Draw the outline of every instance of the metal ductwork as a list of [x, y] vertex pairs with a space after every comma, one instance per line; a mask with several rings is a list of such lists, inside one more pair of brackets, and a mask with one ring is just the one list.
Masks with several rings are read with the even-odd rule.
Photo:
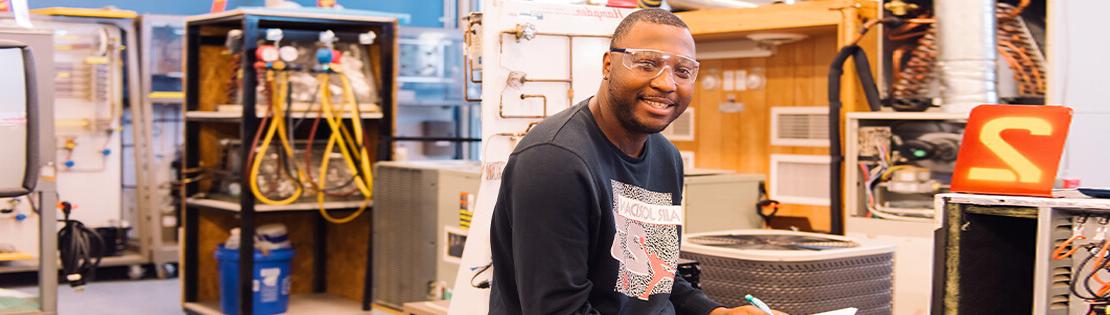
[[977, 105], [998, 102], [996, 70], [997, 56], [996, 29], [996, 5], [994, 0], [936, 0], [935, 5], [935, 14], [938, 18], [937, 22], [939, 55], [938, 68], [940, 74], [942, 109], [948, 112], [968, 112]]

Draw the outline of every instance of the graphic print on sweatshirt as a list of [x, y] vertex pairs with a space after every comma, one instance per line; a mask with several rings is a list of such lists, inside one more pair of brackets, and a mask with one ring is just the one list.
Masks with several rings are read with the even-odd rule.
[[611, 254], [620, 264], [615, 290], [630, 297], [647, 300], [654, 294], [669, 294], [672, 290], [679, 253], [679, 229], [683, 221], [681, 206], [672, 205], [671, 194], [655, 192], [639, 187], [611, 180], [613, 191], [613, 211], [617, 231], [611, 249]]

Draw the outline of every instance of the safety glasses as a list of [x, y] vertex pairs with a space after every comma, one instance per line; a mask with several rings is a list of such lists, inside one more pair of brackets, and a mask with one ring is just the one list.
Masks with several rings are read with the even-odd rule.
[[695, 81], [700, 64], [696, 61], [688, 57], [651, 49], [613, 48], [609, 52], [622, 53], [621, 64], [634, 73], [646, 79], [653, 79], [663, 73], [665, 68], [671, 67], [672, 72], [672, 76], [677, 85], [691, 85]]

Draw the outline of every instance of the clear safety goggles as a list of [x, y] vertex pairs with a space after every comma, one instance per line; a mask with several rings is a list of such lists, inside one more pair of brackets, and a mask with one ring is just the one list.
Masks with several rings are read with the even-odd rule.
[[676, 55], [657, 50], [649, 49], [613, 48], [609, 51], [625, 54], [620, 59], [623, 66], [640, 76], [649, 79], [653, 79], [663, 73], [665, 68], [671, 68], [673, 78], [677, 85], [690, 85], [695, 81], [700, 64], [695, 60], [686, 56]]

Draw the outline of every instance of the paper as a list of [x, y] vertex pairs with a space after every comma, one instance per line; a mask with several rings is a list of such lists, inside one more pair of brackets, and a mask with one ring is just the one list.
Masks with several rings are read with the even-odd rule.
[[723, 71], [723, 78], [722, 87], [724, 91], [733, 91], [734, 87], [734, 83], [735, 73], [734, 71]]
[[735, 90], [740, 91], [744, 91], [748, 89], [747, 84], [747, 79], [748, 75], [746, 70], [737, 70], [735, 76]]
[[854, 315], [858, 312], [858, 308], [847, 308], [843, 309], [837, 310], [816, 314], [813, 315]]

